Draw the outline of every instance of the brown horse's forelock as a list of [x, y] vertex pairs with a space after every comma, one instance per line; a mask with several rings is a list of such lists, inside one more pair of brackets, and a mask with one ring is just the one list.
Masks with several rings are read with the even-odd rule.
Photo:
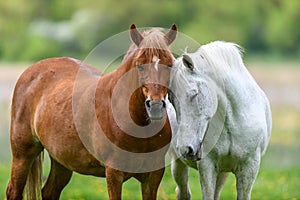
[[142, 64], [151, 63], [152, 61], [152, 57], [155, 56], [160, 57], [160, 59], [168, 63], [161, 63], [164, 64], [172, 63], [172, 62], [174, 58], [168, 47], [164, 33], [163, 33], [161, 28], [154, 28], [145, 31], [141, 34], [144, 38], [138, 47], [134, 44], [132, 44], [124, 57], [124, 61], [131, 57], [134, 57], [134, 60], [138, 60], [140, 58], [144, 58], [144, 62], [146, 62]]
[[161, 57], [163, 56], [165, 61], [170, 61], [168, 62], [172, 63], [173, 56], [169, 50], [164, 33], [163, 33], [161, 28], [153, 28], [151, 29], [143, 32], [142, 35], [144, 38], [138, 48], [138, 52], [136, 55], [137, 58], [143, 55], [147, 57], [147, 63], [151, 63], [152, 61], [152, 57], [155, 56], [159, 57], [162, 59]]

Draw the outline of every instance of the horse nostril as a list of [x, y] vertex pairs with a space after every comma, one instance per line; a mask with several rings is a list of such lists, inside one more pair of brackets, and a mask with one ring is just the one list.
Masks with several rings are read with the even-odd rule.
[[180, 150], [181, 155], [183, 155], [185, 157], [193, 157], [194, 156], [194, 152], [192, 147], [190, 146], [183, 146], [185, 147], [181, 147]]
[[148, 108], [150, 108], [150, 100], [146, 100], [145, 103]]
[[188, 149], [187, 155], [192, 156], [194, 155], [194, 151], [193, 151], [192, 147], [189, 146], [187, 147]]

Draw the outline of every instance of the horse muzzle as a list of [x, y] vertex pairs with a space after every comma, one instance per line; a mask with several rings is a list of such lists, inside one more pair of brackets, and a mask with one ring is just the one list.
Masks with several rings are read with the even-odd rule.
[[166, 114], [166, 102], [163, 100], [152, 100], [148, 99], [145, 101], [145, 105], [146, 109], [148, 115], [151, 120], [160, 120], [164, 118]]
[[181, 156], [186, 159], [189, 160], [196, 161], [201, 160], [202, 154], [202, 147], [201, 149], [202, 143], [201, 143], [196, 147], [191, 146], [193, 145], [187, 145], [178, 147], [178, 150]]

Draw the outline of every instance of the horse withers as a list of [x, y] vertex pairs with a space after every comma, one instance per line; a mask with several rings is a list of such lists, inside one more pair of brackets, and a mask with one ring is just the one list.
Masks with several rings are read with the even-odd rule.
[[243, 63], [239, 46], [231, 43], [217, 41], [201, 46], [195, 53], [185, 53], [175, 61], [170, 78], [170, 100], [174, 106], [175, 110], [169, 109], [168, 111], [173, 131], [171, 154], [172, 160], [172, 173], [177, 185], [177, 199], [190, 199], [191, 195], [188, 183], [188, 174], [189, 166], [199, 171], [203, 200], [214, 200], [219, 199], [221, 190], [229, 172], [234, 172], [236, 179], [237, 199], [243, 200], [250, 199], [252, 188], [259, 170], [261, 158], [265, 152], [271, 135], [271, 113], [268, 99], [247, 70]]
[[[11, 122], [10, 137], [12, 152], [12, 161], [11, 176], [6, 192], [8, 200], [23, 198], [23, 191], [26, 184], [27, 188], [27, 199], [59, 199], [62, 190], [70, 181], [73, 171], [83, 174], [106, 177], [109, 199], [121, 199], [122, 183], [133, 176], [141, 182], [143, 199], [156, 199], [157, 191], [164, 172], [165, 155], [168, 149], [171, 138], [171, 130], [166, 112], [166, 105], [165, 100], [170, 69], [173, 64], [174, 58], [168, 47], [176, 38], [177, 28], [174, 24], [165, 35], [159, 28], [154, 28], [140, 34], [134, 24], [130, 28], [130, 35], [133, 42], [118, 69], [104, 76], [92, 67], [78, 60], [70, 58], [51, 58], [35, 63], [24, 72], [17, 81], [14, 91], [11, 108]], [[41, 172], [41, 152], [45, 149], [49, 153], [51, 164], [50, 174], [42, 189]]]

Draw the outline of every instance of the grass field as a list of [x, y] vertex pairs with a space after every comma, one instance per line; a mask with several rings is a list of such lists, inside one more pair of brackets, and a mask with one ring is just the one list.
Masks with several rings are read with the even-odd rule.
[[[267, 153], [263, 158], [259, 174], [255, 183], [252, 194], [252, 199], [257, 200], [283, 200], [287, 199], [292, 200], [300, 199], [300, 112], [300, 69], [294, 64], [277, 64], [267, 65], [263, 63], [250, 63], [250, 70], [261, 86], [266, 92], [272, 104], [273, 120], [273, 130], [269, 147]], [[13, 84], [21, 70], [11, 70], [7, 68], [0, 67], [0, 200], [5, 199], [5, 191], [9, 176], [11, 158], [10, 153], [8, 128], [9, 126], [9, 105], [8, 101], [10, 97]], [[74, 173], [71, 181], [63, 191], [61, 199], [65, 200], [94, 199], [108, 199], [105, 179], [89, 176], [85, 176]], [[175, 184], [171, 176], [170, 170], [170, 166], [168, 166], [159, 189], [158, 199], [175, 199]], [[123, 185], [123, 199], [127, 200], [141, 199], [141, 195], [139, 183], [135, 179], [131, 179]], [[201, 190], [197, 171], [191, 169], [189, 182], [192, 192], [192, 199], [201, 199]], [[221, 199], [236, 199], [235, 182], [234, 176], [230, 175], [222, 192]], [[49, 168], [49, 164], [47, 156], [45, 156], [45, 178]]]

